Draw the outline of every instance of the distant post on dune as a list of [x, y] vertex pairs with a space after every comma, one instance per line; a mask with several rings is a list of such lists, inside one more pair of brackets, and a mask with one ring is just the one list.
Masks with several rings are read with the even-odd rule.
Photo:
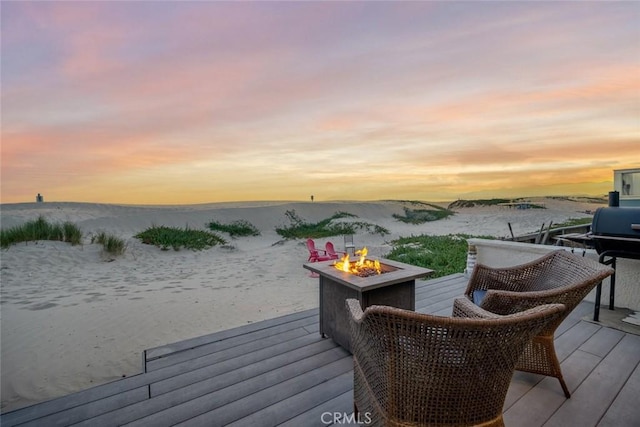
[[312, 203], [314, 200], [314, 195], [312, 195], [310, 197]]
[[39, 192], [36, 197], [36, 202], [39, 203], [43, 203], [44, 201], [43, 197]]

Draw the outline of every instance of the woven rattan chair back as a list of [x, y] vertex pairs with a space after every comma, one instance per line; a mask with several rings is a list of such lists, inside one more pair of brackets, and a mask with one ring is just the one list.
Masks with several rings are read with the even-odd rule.
[[[474, 291], [481, 290], [487, 291], [480, 305], [484, 310], [499, 314], [510, 314], [545, 304], [559, 303], [566, 306], [565, 314], [549, 324], [535, 336], [525, 349], [516, 369], [523, 371], [557, 377], [566, 397], [570, 397], [570, 392], [563, 378], [554, 345], [554, 334], [559, 325], [596, 285], [612, 274], [614, 270], [591, 259], [579, 256], [562, 250], [557, 250], [526, 264], [505, 268], [492, 268], [478, 263], [474, 269], [465, 292], [466, 299], [472, 302]], [[453, 317], [466, 317], [474, 315], [469, 310], [469, 304], [465, 301], [454, 301]]]
[[484, 312], [485, 318], [453, 318], [427, 315], [390, 307], [371, 306], [363, 313], [358, 300], [350, 299], [346, 302], [351, 314], [352, 349], [354, 358], [354, 406], [359, 418], [374, 426], [502, 425], [502, 408], [517, 360], [532, 336], [563, 314], [564, 306], [558, 304], [537, 307], [525, 312], [503, 317]]

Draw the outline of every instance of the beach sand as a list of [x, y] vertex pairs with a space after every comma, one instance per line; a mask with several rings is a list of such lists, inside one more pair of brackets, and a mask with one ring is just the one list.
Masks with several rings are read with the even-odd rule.
[[[446, 219], [419, 225], [403, 224], [391, 216], [403, 213], [403, 207], [416, 208], [408, 203], [387, 201], [375, 202], [250, 202], [178, 206], [132, 206], [84, 203], [36, 203], [1, 205], [1, 227], [6, 229], [42, 215], [52, 222], [72, 221], [86, 234], [84, 245], [74, 246], [60, 242], [32, 242], [15, 245], [1, 252], [0, 336], [2, 412], [70, 393], [141, 372], [142, 350], [318, 306], [318, 280], [301, 267], [309, 257], [303, 240], [281, 240], [274, 227], [290, 225], [284, 212], [291, 210], [308, 222], [317, 222], [341, 211], [357, 215], [357, 219], [386, 227], [391, 233], [385, 236], [363, 233], [355, 235], [356, 248], [367, 246], [370, 255], [383, 256], [390, 251], [392, 240], [402, 236], [425, 234], [442, 235], [459, 233], [508, 237], [510, 222], [516, 235], [538, 231], [543, 223], [557, 223], [584, 216], [603, 204], [547, 198], [531, 200], [545, 205], [546, 209], [517, 210], [500, 207], [475, 207], [458, 209], [455, 215]], [[230, 239], [228, 244], [201, 251], [163, 251], [156, 247], [142, 244], [134, 235], [153, 225], [204, 229], [205, 224], [213, 220], [226, 223], [240, 219], [248, 221], [261, 231], [261, 236]], [[123, 238], [128, 245], [125, 254], [118, 257], [105, 256], [100, 245], [90, 243], [90, 235], [103, 231]], [[315, 240], [318, 248], [331, 240], [339, 251], [343, 248], [342, 237]]]

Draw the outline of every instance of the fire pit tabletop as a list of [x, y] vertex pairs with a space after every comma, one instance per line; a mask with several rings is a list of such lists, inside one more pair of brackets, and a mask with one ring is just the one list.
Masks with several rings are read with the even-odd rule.
[[303, 264], [303, 267], [322, 276], [328, 277], [335, 281], [353, 289], [360, 291], [366, 291], [394, 284], [425, 277], [433, 273], [433, 270], [402, 263], [387, 259], [378, 258], [384, 273], [365, 277], [361, 277], [351, 273], [342, 271], [335, 268], [336, 260], [310, 263]]

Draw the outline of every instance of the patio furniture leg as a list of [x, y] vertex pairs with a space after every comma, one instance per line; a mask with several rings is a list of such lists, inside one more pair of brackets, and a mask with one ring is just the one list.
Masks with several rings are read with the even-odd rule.
[[570, 392], [562, 376], [561, 375], [558, 379], [564, 392], [566, 398], [570, 398], [571, 396]]

